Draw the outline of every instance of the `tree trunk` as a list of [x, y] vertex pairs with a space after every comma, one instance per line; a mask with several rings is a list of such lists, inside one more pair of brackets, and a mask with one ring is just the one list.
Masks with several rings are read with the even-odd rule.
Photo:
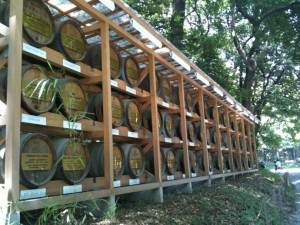
[[179, 49], [182, 49], [182, 41], [184, 37], [184, 22], [185, 16], [186, 0], [173, 0], [173, 12], [171, 20], [171, 24], [170, 38], [169, 38], [172, 43]]

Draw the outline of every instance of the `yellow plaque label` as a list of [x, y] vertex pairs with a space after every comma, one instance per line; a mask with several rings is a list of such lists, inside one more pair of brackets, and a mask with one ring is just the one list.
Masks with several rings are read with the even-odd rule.
[[52, 154], [48, 153], [22, 153], [21, 162], [21, 166], [23, 171], [28, 171], [47, 170], [51, 170], [52, 166], [53, 160]]
[[65, 47], [70, 49], [80, 54], [84, 52], [84, 44], [82, 40], [75, 39], [74, 37], [66, 33], [62, 33], [61, 36], [62, 45]]
[[30, 14], [24, 13], [23, 18], [24, 27], [30, 29], [43, 35], [47, 37], [51, 37], [51, 27], [49, 22], [41, 18]]

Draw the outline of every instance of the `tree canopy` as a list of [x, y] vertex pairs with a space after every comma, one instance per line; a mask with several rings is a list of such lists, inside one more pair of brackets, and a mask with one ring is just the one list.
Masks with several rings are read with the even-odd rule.
[[217, 0], [125, 0], [128, 4], [135, 9], [169, 40], [198, 66], [260, 119], [266, 117], [265, 123], [257, 126], [259, 135], [263, 141], [273, 147], [280, 147], [282, 136], [270, 132], [279, 124], [284, 132], [289, 135], [289, 140], [296, 141], [296, 134], [300, 132], [299, 110], [300, 80], [300, 52], [298, 48], [300, 36], [300, 0]]

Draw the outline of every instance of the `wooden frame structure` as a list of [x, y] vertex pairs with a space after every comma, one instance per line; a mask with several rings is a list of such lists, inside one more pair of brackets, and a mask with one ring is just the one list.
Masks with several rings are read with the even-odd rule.
[[[98, 0], [83, 1], [79, 0], [71, 0], [66, 3], [59, 1], [55, 4], [50, 0], [43, 0], [51, 10], [55, 19], [73, 18], [83, 27], [88, 43], [98, 42], [101, 36], [102, 71], [93, 68], [81, 62], [75, 64], [80, 67], [80, 72], [63, 64], [64, 57], [59, 53], [47, 47], [43, 47], [38, 50], [45, 52], [47, 58], [42, 58], [37, 54], [24, 49], [22, 35], [22, 12], [23, 6], [19, 0], [10, 0], [10, 24], [8, 28], [0, 23], [1, 67], [8, 65], [8, 85], [6, 110], [1, 110], [0, 121], [0, 127], [6, 127], [5, 143], [6, 147], [5, 176], [5, 197], [10, 202], [18, 202], [18, 210], [28, 210], [41, 208], [58, 202], [65, 203], [77, 201], [83, 201], [90, 198], [104, 198], [109, 197], [114, 201], [114, 196], [124, 194], [149, 190], [156, 191], [155, 200], [163, 201], [163, 188], [181, 184], [187, 184], [190, 191], [194, 182], [204, 181], [256, 171], [258, 167], [254, 130], [257, 120], [254, 116], [172, 45], [154, 30], [131, 9], [120, 0], [114, 0], [115, 9], [111, 10]], [[22, 116], [29, 114], [20, 107], [21, 85], [21, 69], [22, 59], [25, 55], [40, 62], [48, 61], [54, 66], [64, 69], [77, 78], [86, 86], [86, 90], [101, 90], [97, 85], [101, 83], [102, 90], [104, 97], [104, 118], [103, 123], [83, 119], [79, 121], [86, 138], [103, 140], [105, 152], [105, 167], [105, 177], [87, 178], [81, 184], [82, 191], [66, 195], [60, 195], [67, 184], [63, 181], [57, 180], [50, 181], [45, 187], [48, 197], [20, 200], [20, 192], [28, 189], [19, 184], [19, 163], [20, 159], [19, 152], [19, 132], [39, 132], [51, 135], [66, 136], [63, 125], [64, 118], [53, 113], [46, 113], [39, 116], [46, 118], [47, 124], [43, 126], [22, 121]], [[145, 152], [152, 148], [155, 161], [155, 170], [153, 174], [147, 173], [139, 179], [139, 185], [132, 185], [129, 176], [123, 176], [117, 185], [113, 178], [112, 146], [115, 141], [122, 142], [138, 142], [143, 144]], [[133, 97], [144, 103], [147, 102], [151, 109], [153, 122], [152, 133], [142, 128], [133, 135], [124, 127], [113, 129], [112, 125], [111, 96], [112, 89], [117, 90]], [[122, 54], [135, 56], [145, 75], [148, 71], [150, 83], [150, 93], [139, 88], [130, 88], [120, 79], [110, 80], [110, 55], [109, 46], [110, 42], [117, 45]], [[179, 173], [171, 178], [160, 172], [160, 158], [159, 153], [161, 146], [173, 147], [183, 149], [185, 174]], [[182, 139], [174, 138], [167, 138], [160, 134], [157, 127], [158, 107], [163, 111], [179, 115], [181, 119]], [[164, 102], [156, 93], [156, 70], [165, 78], [179, 88], [179, 105]], [[202, 130], [202, 142], [198, 141], [192, 143], [187, 139], [186, 121], [200, 122]], [[200, 173], [191, 173], [190, 168], [189, 154], [190, 150], [202, 152], [204, 161], [204, 171]], [[185, 92], [190, 92], [196, 95], [200, 108], [200, 115], [188, 112], [185, 106]], [[136, 21], [153, 36], [161, 42], [162, 46], [158, 47], [132, 26], [131, 20]], [[205, 102], [213, 107], [214, 120], [205, 118]], [[208, 129], [215, 132], [216, 141], [213, 146], [206, 143]], [[211, 164], [209, 160], [210, 156], [218, 158], [218, 170], [210, 171]], [[171, 57], [173, 53], [179, 56], [191, 69], [187, 69]], [[229, 157], [230, 171], [224, 168], [223, 157]], [[225, 126], [219, 123], [219, 111], [224, 114]], [[227, 146], [222, 146], [222, 135], [227, 136]], [[83, 21], [79, 20], [77, 15], [87, 15]], [[8, 47], [8, 56], [5, 55]], [[68, 4], [68, 9], [64, 8]]]

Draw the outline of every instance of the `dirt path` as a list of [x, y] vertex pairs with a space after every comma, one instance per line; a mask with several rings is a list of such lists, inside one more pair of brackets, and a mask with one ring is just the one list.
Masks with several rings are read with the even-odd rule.
[[288, 225], [300, 225], [300, 170], [299, 168], [297, 169], [289, 169], [285, 172], [289, 172], [290, 182], [292, 182], [296, 187], [297, 192], [296, 203], [297, 210], [294, 214], [290, 216], [290, 220]]

